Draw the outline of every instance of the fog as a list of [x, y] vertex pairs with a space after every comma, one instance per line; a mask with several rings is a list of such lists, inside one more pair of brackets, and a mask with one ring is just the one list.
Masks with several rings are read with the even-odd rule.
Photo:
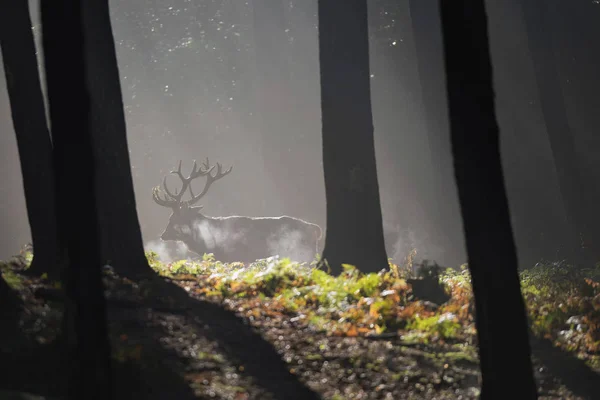
[[[258, 14], [260, 2], [234, 0], [150, 2], [111, 0], [113, 24], [126, 114], [131, 164], [140, 223], [146, 247], [170, 259], [190, 256], [181, 243], [162, 242], [159, 238], [168, 223], [171, 211], [152, 201], [152, 190], [183, 159], [184, 173], [190, 171], [193, 160], [219, 162], [234, 171], [213, 185], [200, 204], [209, 216], [293, 216], [319, 225], [325, 234], [325, 199], [322, 164], [316, 0], [283, 0], [282, 14]], [[434, 259], [440, 264], [454, 267], [466, 261], [457, 195], [453, 175], [446, 106], [441, 41], [435, 0], [424, 0], [417, 8], [408, 1], [370, 0], [372, 99], [380, 190], [388, 256], [400, 261], [415, 247], [419, 258]], [[567, 228], [551, 149], [548, 141], [520, 1], [487, 1], [505, 176], [520, 261], [530, 264], [540, 257], [560, 257], [553, 245], [562, 241]], [[579, 154], [593, 177], [597, 179], [600, 116], [597, 73], [600, 62], [597, 42], [600, 9], [590, 2], [561, 0], [548, 15], [556, 45], [556, 59], [568, 117]], [[15, 254], [30, 238], [17, 151], [4, 79], [0, 79], [0, 162], [3, 178], [0, 185], [1, 260]], [[283, 243], [272, 243], [274, 249], [297, 240], [292, 233]], [[38, 21], [36, 2], [31, 2], [33, 20]], [[168, 183], [176, 187], [174, 176]]]

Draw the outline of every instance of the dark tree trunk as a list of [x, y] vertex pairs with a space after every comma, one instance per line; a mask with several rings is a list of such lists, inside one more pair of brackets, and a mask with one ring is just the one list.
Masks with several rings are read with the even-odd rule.
[[3, 299], [2, 300], [3, 308], [4, 310], [4, 301], [8, 301], [6, 300], [12, 297], [12, 291], [10, 287], [4, 280], [1, 273], [0, 274], [0, 299]]
[[126, 130], [126, 125], [119, 73], [109, 13], [108, 0], [88, 0], [83, 11], [85, 42], [85, 55], [88, 68], [87, 82], [90, 92], [90, 115], [96, 173], [96, 187], [102, 248], [102, 261], [111, 265], [120, 273], [130, 276], [145, 276], [152, 273], [145, 257], [133, 185]]
[[18, 323], [22, 305], [22, 301], [18, 296], [6, 282], [3, 278], [0, 272], [0, 321], [2, 321], [2, 326], [0, 329], [0, 340], [5, 340], [5, 338], [11, 338], [12, 335], [18, 335], [19, 326]]
[[27, 1], [5, 1], [0, 14], [0, 42], [13, 122], [19, 154], [25, 196], [34, 252], [33, 262], [28, 272], [38, 274], [46, 273], [57, 278], [59, 271], [59, 260], [63, 246], [59, 246], [57, 234], [56, 217], [54, 213], [54, 177], [52, 161], [52, 144], [46, 120], [45, 108], [39, 75], [31, 20]]
[[516, 252], [512, 232], [500, 158], [499, 131], [495, 116], [492, 71], [488, 39], [487, 18], [483, 0], [466, 0], [460, 1], [440, 0], [440, 5], [445, 54], [451, 135], [456, 180], [458, 189], [475, 301], [480, 361], [482, 376], [481, 399], [506, 399], [517, 394], [520, 399], [536, 399], [537, 395], [531, 362], [527, 322], [518, 273]]
[[566, 253], [577, 262], [592, 263], [600, 260], [600, 222], [597, 218], [598, 199], [593, 190], [588, 189], [590, 183], [586, 182], [578, 163], [579, 156], [576, 152], [574, 134], [569, 123], [552, 40], [554, 28], [548, 18], [557, 2], [544, 0], [524, 3], [523, 8], [527, 30], [527, 39], [536, 77], [540, 103], [544, 117], [547, 132], [556, 168], [562, 199], [565, 206], [569, 224], [573, 230], [573, 241]]
[[15, 302], [16, 297], [14, 293], [10, 287], [3, 278], [0, 272], [0, 298], [2, 302], [0, 304], [2, 304], [2, 309], [5, 310], [7, 304], [13, 305], [17, 302]]
[[67, 299], [65, 310], [63, 336], [66, 340], [69, 359], [69, 399], [112, 399], [110, 359], [110, 349], [107, 332], [106, 310], [101, 273], [102, 266], [99, 243], [93, 147], [91, 135], [90, 100], [86, 85], [87, 75], [83, 34], [82, 1], [68, 0], [59, 1], [41, 0], [44, 57], [51, 123], [53, 135], [56, 196], [58, 228], [67, 245], [68, 261], [65, 283]]
[[463, 244], [454, 228], [456, 224], [453, 220], [449, 207], [447, 199], [457, 192], [453, 181], [443, 177], [443, 172], [452, 166], [451, 156], [447, 150], [449, 146], [448, 129], [445, 116], [441, 112], [448, 108], [444, 96], [445, 85], [444, 80], [441, 30], [437, 0], [410, 0], [409, 4], [421, 91], [421, 99], [425, 128], [427, 133], [435, 187], [434, 194], [425, 200], [430, 202], [431, 216], [436, 228], [434, 238], [444, 249], [444, 264], [459, 265], [465, 261], [460, 256]]
[[0, 272], [0, 319], [1, 323], [0, 330], [0, 340], [5, 346], [15, 340], [15, 338], [19, 338], [22, 334], [19, 322], [23, 304], [19, 296], [5, 281]]
[[323, 161], [325, 182], [327, 219], [326, 238], [322, 259], [327, 261], [334, 274], [342, 271], [342, 263], [354, 265], [364, 272], [378, 271], [388, 266], [384, 240], [375, 154], [370, 89], [369, 52], [367, 14], [367, 0], [349, 0], [341, 7], [335, 0], [318, 0], [322, 123]]

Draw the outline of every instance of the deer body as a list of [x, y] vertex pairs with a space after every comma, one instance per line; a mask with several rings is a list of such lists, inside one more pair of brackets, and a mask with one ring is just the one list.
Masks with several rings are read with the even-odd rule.
[[[241, 262], [248, 263], [264, 258], [277, 255], [301, 262], [311, 262], [318, 252], [318, 244], [322, 235], [321, 228], [317, 225], [290, 216], [272, 217], [251, 217], [243, 216], [209, 217], [199, 211], [203, 208], [190, 206], [206, 194], [211, 184], [229, 173], [231, 168], [222, 173], [221, 164], [216, 164], [217, 170], [216, 174], [212, 175], [215, 166], [209, 166], [208, 161], [198, 170], [195, 161], [192, 173], [187, 178], [182, 175], [180, 161], [178, 170], [171, 173], [178, 175], [184, 184], [179, 193], [172, 194], [166, 186], [166, 176], [163, 182], [165, 195], [161, 197], [160, 188], [154, 188], [153, 195], [155, 202], [163, 206], [171, 208], [173, 212], [168, 225], [160, 238], [165, 241], [181, 241], [193, 252], [198, 254], [213, 253], [216, 260], [223, 262]], [[191, 186], [191, 180], [201, 176], [207, 176], [206, 186], [198, 196], [194, 196]], [[182, 196], [188, 188], [192, 197], [190, 201], [181, 201]]]
[[275, 255], [279, 255], [301, 262], [309, 262], [314, 259], [318, 251], [318, 242], [321, 237], [321, 230], [319, 226], [302, 220], [286, 216], [278, 217], [251, 217], [241, 216], [213, 217], [205, 216], [194, 210], [197, 214], [183, 224], [175, 217], [161, 236], [161, 240], [176, 240], [184, 242], [189, 250], [200, 255], [213, 252], [215, 259], [224, 262], [242, 262], [249, 263], [259, 259]]

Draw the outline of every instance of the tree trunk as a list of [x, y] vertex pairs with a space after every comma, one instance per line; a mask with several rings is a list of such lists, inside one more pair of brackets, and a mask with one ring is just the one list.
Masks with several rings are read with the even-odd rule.
[[575, 148], [574, 133], [569, 124], [552, 41], [552, 30], [547, 19], [556, 2], [543, 0], [526, 3], [522, 6], [526, 22], [528, 47], [532, 58], [539, 94], [539, 99], [556, 168], [562, 198], [573, 234], [573, 240], [568, 253], [574, 260], [586, 263], [593, 263], [600, 260], [600, 223], [597, 219], [597, 197], [592, 195], [592, 191], [588, 189], [589, 183], [586, 184], [578, 163], [578, 155]]
[[22, 308], [22, 302], [19, 297], [6, 282], [3, 278], [0, 272], [0, 321], [2, 321], [2, 326], [0, 329], [0, 340], [5, 340], [9, 337], [11, 339], [19, 335], [19, 319]]
[[464, 245], [454, 227], [457, 226], [451, 215], [457, 215], [459, 211], [455, 204], [448, 201], [448, 196], [455, 196], [456, 190], [453, 180], [444, 178], [444, 172], [451, 168], [452, 162], [450, 154], [447, 149], [450, 147], [446, 117], [442, 112], [448, 108], [444, 97], [443, 48], [437, 0], [410, 0], [409, 5], [421, 92], [421, 103], [428, 140], [430, 153], [429, 157], [433, 165], [434, 192], [430, 199], [425, 200], [430, 203], [431, 215], [436, 230], [433, 236], [438, 243], [444, 250], [444, 264], [453, 265], [460, 265], [465, 261], [460, 255], [464, 255], [462, 248]]
[[323, 158], [326, 198], [327, 222], [325, 246], [322, 257], [336, 274], [342, 271], [342, 263], [354, 265], [364, 272], [372, 272], [387, 268], [388, 264], [384, 242], [374, 142], [370, 92], [369, 53], [367, 10], [367, 0], [350, 0], [345, 2], [343, 7], [333, 0], [318, 0], [322, 123]]
[[537, 399], [537, 393], [531, 362], [528, 328], [523, 299], [520, 290], [516, 252], [512, 232], [500, 158], [499, 131], [495, 116], [492, 71], [488, 39], [487, 18], [483, 0], [466, 0], [460, 1], [440, 0], [447, 80], [452, 150], [470, 269], [474, 294], [482, 381], [481, 399], [506, 399], [512, 397], [518, 389], [519, 399]]
[[102, 262], [110, 264], [118, 272], [132, 277], [152, 274], [146, 259], [136, 207], [127, 139], [126, 126], [119, 73], [111, 25], [108, 0], [88, 0], [83, 11], [85, 46], [85, 55], [88, 68], [87, 82], [90, 92], [90, 115], [96, 173], [97, 197], [100, 219], [102, 251]]
[[60, 269], [60, 256], [63, 246], [59, 246], [54, 208], [54, 178], [52, 160], [52, 143], [46, 119], [44, 100], [39, 75], [32, 25], [27, 1], [5, 1], [0, 14], [0, 41], [13, 123], [18, 149], [28, 216], [34, 251], [34, 260], [27, 272], [37, 274], [47, 273], [56, 278]]
[[109, 399], [113, 398], [110, 362], [110, 349], [107, 332], [106, 309], [101, 276], [101, 258], [99, 244], [93, 145], [91, 136], [90, 101], [86, 85], [87, 77], [81, 10], [83, 1], [61, 1], [41, 0], [41, 10], [45, 67], [54, 149], [54, 159], [58, 228], [66, 243], [69, 262], [66, 273], [65, 286], [67, 300], [65, 306], [63, 337], [66, 341], [70, 364], [68, 399]]

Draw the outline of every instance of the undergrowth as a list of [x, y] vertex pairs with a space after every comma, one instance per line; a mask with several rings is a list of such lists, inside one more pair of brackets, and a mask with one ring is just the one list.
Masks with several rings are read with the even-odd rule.
[[[439, 281], [450, 296], [450, 301], [440, 305], [415, 299], [407, 279], [414, 275], [412, 259], [405, 265], [390, 264], [390, 268], [376, 273], [362, 274], [354, 266], [346, 265], [342, 274], [336, 278], [313, 265], [299, 264], [286, 259], [269, 258], [246, 266], [240, 263], [222, 264], [208, 255], [200, 262], [183, 261], [162, 264], [155, 253], [148, 253], [148, 258], [154, 270], [166, 277], [197, 282], [193, 289], [198, 294], [223, 300], [232, 299], [247, 306], [247, 316], [286, 314], [306, 321], [316, 329], [340, 336], [364, 336], [396, 333], [407, 342], [472, 345], [475, 339], [472, 290], [468, 268], [464, 265], [458, 269], [447, 269], [440, 272]], [[586, 269], [576, 268], [565, 263], [541, 263], [520, 273], [523, 296], [526, 302], [532, 330], [536, 335], [554, 340], [555, 344], [575, 353], [596, 367], [600, 367], [600, 266]]]
[[[303, 321], [316, 330], [337, 336], [358, 336], [399, 335], [404, 342], [447, 344], [454, 346], [471, 346], [475, 339], [472, 291], [469, 272], [466, 264], [458, 269], [447, 269], [440, 272], [439, 280], [451, 299], [442, 305], [416, 299], [407, 280], [414, 277], [413, 259], [409, 257], [405, 265], [390, 263], [389, 268], [378, 273], [362, 274], [353, 266], [345, 265], [343, 273], [335, 277], [316, 267], [316, 262], [308, 265], [274, 257], [246, 265], [239, 263], [222, 264], [209, 254], [199, 261], [184, 260], [170, 263], [162, 263], [156, 253], [147, 252], [150, 267], [161, 276], [172, 279], [193, 293], [222, 302], [234, 302], [237, 310], [250, 319], [287, 316], [293, 320]], [[586, 269], [577, 268], [565, 263], [541, 263], [520, 273], [521, 285], [533, 333], [552, 340], [556, 345], [574, 353], [594, 367], [600, 367], [600, 265]], [[5, 264], [0, 263], [0, 271], [9, 285], [18, 290], [22, 282]], [[29, 252], [20, 255], [27, 264], [33, 259]]]

